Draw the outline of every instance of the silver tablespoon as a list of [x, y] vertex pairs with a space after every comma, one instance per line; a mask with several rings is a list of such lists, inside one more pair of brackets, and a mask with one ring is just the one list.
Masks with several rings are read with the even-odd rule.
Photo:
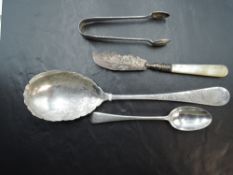
[[199, 130], [204, 128], [208, 126], [212, 122], [212, 118], [211, 114], [207, 111], [201, 108], [189, 106], [183, 106], [174, 109], [170, 112], [168, 116], [156, 116], [158, 117], [150, 116], [152, 117], [133, 116], [117, 115], [98, 112], [94, 112], [91, 117], [91, 122], [94, 123], [119, 122], [118, 121], [139, 120], [164, 120], [169, 122], [173, 128], [184, 131], [190, 131]]
[[94, 111], [96, 107], [103, 103], [104, 101], [119, 100], [158, 100], [175, 101], [217, 106], [225, 105], [229, 101], [230, 97], [229, 91], [222, 87], [214, 87], [195, 90], [179, 92], [158, 94], [129, 95], [114, 95], [109, 93], [105, 93], [94, 81], [80, 74], [73, 72], [55, 70], [41, 73], [33, 77], [26, 86], [24, 92], [24, 102], [33, 115], [39, 118], [51, 121], [73, 120], [82, 116], [84, 116]]

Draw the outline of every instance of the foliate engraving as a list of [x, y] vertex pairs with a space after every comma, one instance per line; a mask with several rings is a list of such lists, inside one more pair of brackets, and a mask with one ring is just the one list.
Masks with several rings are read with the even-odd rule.
[[131, 55], [123, 55], [112, 53], [101, 53], [99, 54], [93, 53], [93, 57], [95, 62], [99, 65], [106, 68], [113, 70], [129, 71], [138, 70], [145, 70], [146, 68], [145, 63], [146, 65], [146, 60], [142, 59], [139, 57]]

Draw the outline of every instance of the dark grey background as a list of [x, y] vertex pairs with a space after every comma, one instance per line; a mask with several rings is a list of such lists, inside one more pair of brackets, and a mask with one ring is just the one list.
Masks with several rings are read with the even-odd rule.
[[[220, 1], [216, 0], [179, 0], [175, 1], [160, 0], [37, 0], [4, 0], [3, 5], [2, 38], [0, 42], [0, 98], [0, 148], [1, 170], [15, 173], [46, 174], [148, 174], [211, 175], [233, 175], [233, 116], [232, 100], [228, 105], [221, 107], [213, 107], [201, 106], [213, 113], [214, 121], [207, 129], [195, 132], [182, 132], [174, 130], [167, 122], [134, 122], [116, 123], [93, 126], [89, 121], [89, 116], [72, 122], [51, 123], [33, 117], [24, 105], [22, 93], [29, 79], [34, 75], [43, 71], [54, 69], [59, 69], [79, 72], [93, 79], [107, 92], [123, 94], [124, 93], [153, 93], [185, 90], [215, 86], [223, 86], [233, 92], [232, 60], [233, 50], [233, 1], [227, 0]], [[102, 69], [94, 64], [91, 57], [92, 51], [112, 51], [124, 54], [132, 54], [147, 58], [149, 62], [226, 64], [229, 69], [229, 76], [221, 79], [176, 75], [149, 71], [128, 73], [113, 72]], [[169, 38], [173, 41], [163, 48], [153, 48], [142, 45], [130, 44], [91, 42], [86, 40], [80, 36], [77, 26], [82, 18], [97, 16], [140, 15], [148, 14], [156, 10], [167, 10], [171, 15], [165, 23], [148, 22], [119, 25], [97, 26], [92, 32], [130, 36], [148, 37], [156, 39], [162, 37]], [[172, 108], [185, 104], [167, 102], [128, 101], [124, 102], [107, 102], [96, 110], [99, 111], [119, 114], [142, 115], [167, 115]]]

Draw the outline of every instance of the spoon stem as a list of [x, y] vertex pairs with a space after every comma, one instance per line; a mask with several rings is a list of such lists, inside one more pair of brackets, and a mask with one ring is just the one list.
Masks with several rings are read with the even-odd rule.
[[91, 117], [91, 122], [94, 123], [99, 123], [116, 122], [122, 121], [137, 120], [168, 120], [168, 116], [158, 116], [154, 117], [154, 116], [149, 117], [135, 116], [131, 116], [119, 115], [104, 113], [98, 112], [94, 112]]
[[110, 100], [153, 100], [172, 101], [183, 102], [190, 103], [206, 105], [213, 106], [222, 106], [228, 103], [230, 96], [229, 91], [222, 87], [210, 87], [212, 88], [208, 88], [193, 90], [178, 92], [168, 93], [156, 94], [152, 94], [132, 95], [112, 95]]

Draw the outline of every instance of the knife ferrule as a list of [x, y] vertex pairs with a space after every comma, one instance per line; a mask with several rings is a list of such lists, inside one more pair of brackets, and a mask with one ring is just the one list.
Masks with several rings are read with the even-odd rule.
[[163, 64], [165, 63], [159, 64], [150, 64], [146, 63], [146, 67], [150, 69], [151, 69], [164, 72], [172, 72], [172, 65], [170, 64]]

